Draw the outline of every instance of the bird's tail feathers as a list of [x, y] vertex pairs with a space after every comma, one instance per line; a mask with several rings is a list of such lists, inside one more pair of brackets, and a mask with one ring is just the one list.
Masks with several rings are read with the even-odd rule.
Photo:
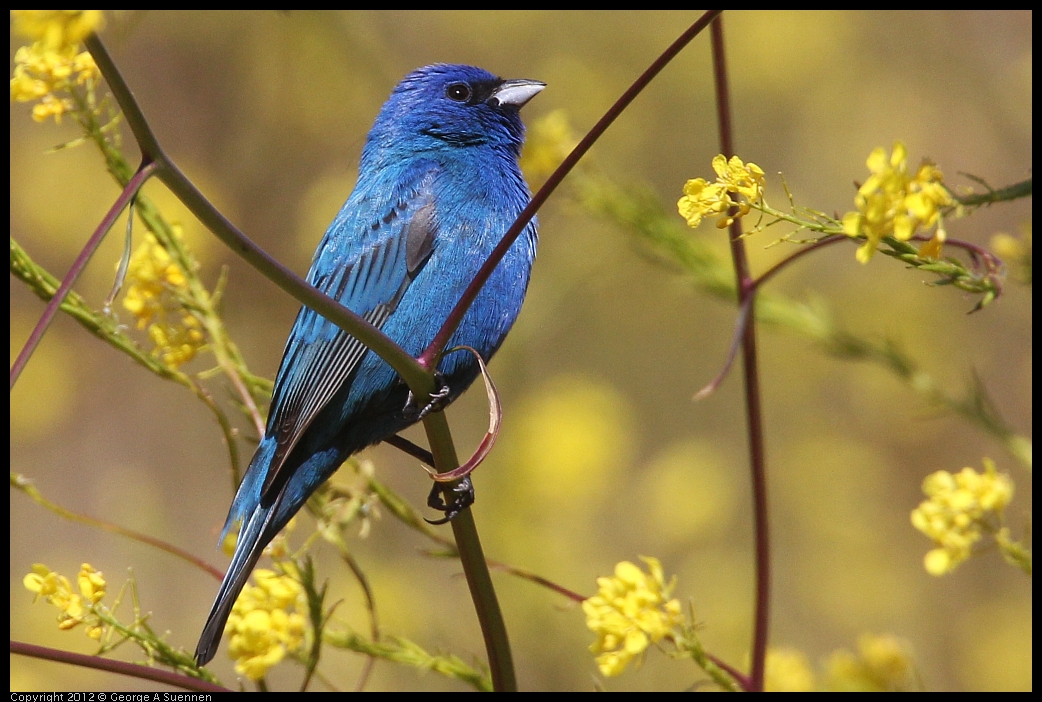
[[241, 526], [235, 552], [201, 634], [195, 654], [197, 665], [205, 665], [214, 657], [230, 613], [236, 600], [269, 540], [265, 536], [281, 500], [276, 498], [276, 502], [265, 510], [258, 506]]
[[260, 444], [237, 490], [218, 541], [218, 545], [222, 544], [231, 528], [238, 522], [245, 524], [259, 510], [260, 492], [263, 479], [276, 447], [276, 442], [266, 437]]

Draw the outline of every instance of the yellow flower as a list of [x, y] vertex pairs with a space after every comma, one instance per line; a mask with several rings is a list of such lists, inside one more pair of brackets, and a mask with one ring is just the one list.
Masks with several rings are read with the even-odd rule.
[[[288, 536], [295, 528], [297, 524], [297, 516], [294, 516], [263, 550], [263, 555], [273, 559], [284, 561], [281, 565], [284, 569], [288, 567], [289, 563], [283, 560], [289, 557], [290, 551]], [[228, 556], [233, 556], [237, 545], [239, 521], [235, 523], [235, 528], [230, 529], [224, 538], [219, 549]]]
[[858, 638], [858, 655], [846, 650], [835, 651], [827, 660], [823, 689], [830, 691], [907, 691], [913, 686], [915, 666], [908, 643], [894, 636], [865, 634]]
[[40, 42], [45, 48], [58, 49], [79, 44], [92, 32], [100, 31], [104, 25], [104, 17], [101, 10], [11, 10], [15, 31], [30, 39]]
[[[855, 200], [856, 211], [848, 212], [842, 219], [844, 233], [853, 238], [864, 236], [865, 242], [855, 255], [860, 262], [868, 263], [884, 237], [891, 236], [903, 241], [909, 240], [920, 227], [928, 228], [938, 224], [942, 208], [953, 205], [954, 200], [943, 184], [943, 175], [933, 164], [924, 161], [913, 177], [908, 175], [907, 150], [902, 142], [896, 140], [889, 158], [882, 146], [873, 150], [865, 163], [872, 175], [859, 188]], [[937, 258], [940, 254], [940, 246], [944, 239], [943, 228], [939, 228], [938, 234], [924, 248], [924, 256]]]
[[34, 106], [32, 112], [33, 119], [38, 122], [42, 122], [53, 116], [56, 123], [60, 123], [63, 114], [74, 109], [74, 103], [68, 99], [61, 99], [49, 94], [44, 96], [40, 103]]
[[69, 630], [83, 623], [83, 600], [81, 596], [77, 594], [72, 594], [63, 599], [52, 598], [52, 603], [59, 607], [62, 611], [58, 617], [58, 627], [62, 630]]
[[990, 459], [984, 458], [985, 473], [979, 473], [968, 467], [954, 475], [945, 471], [937, 471], [924, 480], [922, 488], [927, 497], [910, 515], [913, 526], [931, 538], [938, 547], [926, 554], [923, 565], [930, 574], [939, 576], [951, 571], [970, 556], [972, 547], [980, 539], [984, 529], [993, 530], [986, 520], [990, 514], [1000, 515], [1013, 496], [1013, 483], [1007, 475], [997, 473], [994, 463]]
[[236, 631], [230, 636], [229, 654], [236, 659], [235, 671], [255, 681], [262, 679], [270, 668], [281, 662], [286, 652], [285, 648], [279, 644], [279, 639], [274, 629], [273, 619], [270, 613], [258, 609], [245, 614], [237, 624]]
[[527, 133], [526, 141], [520, 159], [520, 165], [528, 181], [534, 188], [552, 174], [578, 142], [571, 127], [565, 110], [559, 109], [551, 112], [532, 124]]
[[57, 574], [52, 572], [43, 564], [33, 564], [32, 571], [23, 578], [23, 584], [27, 589], [36, 594], [36, 599], [40, 596], [48, 597], [56, 593], [59, 585]]
[[[712, 165], [717, 174], [717, 181], [711, 184], [701, 178], [688, 180], [683, 190], [684, 195], [678, 202], [678, 211], [691, 228], [696, 228], [701, 222], [702, 218], [711, 215], [722, 215], [716, 222], [717, 228], [726, 228], [736, 219], [748, 214], [752, 205], [761, 200], [765, 181], [763, 171], [754, 163], [745, 164], [735, 155], [728, 161], [722, 154], [713, 158]], [[734, 206], [739, 210], [732, 216], [728, 211]]]
[[632, 659], [641, 654], [651, 643], [655, 643], [667, 636], [682, 622], [681, 609], [678, 599], [667, 600], [675, 584], [675, 578], [668, 586], [664, 584], [662, 567], [656, 558], [640, 557], [650, 567], [647, 575], [635, 565], [624, 561], [616, 565], [614, 577], [598, 578], [599, 593], [584, 601], [582, 606], [587, 618], [587, 627], [599, 637], [589, 650], [594, 653], [601, 673], [606, 676], [619, 675]]
[[19, 48], [15, 55], [15, 67], [10, 84], [12, 101], [23, 102], [41, 101], [33, 109], [33, 119], [41, 123], [52, 115], [58, 123], [64, 113], [75, 109], [76, 103], [71, 97], [73, 90], [80, 85], [92, 90], [100, 74], [92, 56], [86, 52], [78, 53], [75, 45], [51, 46], [41, 41], [32, 45]]
[[754, 163], [744, 164], [739, 157], [734, 156], [728, 161], [722, 154], [714, 157], [712, 165], [718, 176], [718, 183], [722, 184], [728, 191], [741, 195], [750, 203], [754, 203], [761, 198], [764, 186], [764, 172]]
[[268, 670], [282, 660], [287, 653], [302, 648], [304, 640], [305, 619], [301, 613], [286, 611], [301, 604], [304, 592], [300, 583], [289, 574], [282, 574], [260, 568], [252, 575], [258, 586], [245, 585], [236, 602], [224, 630], [229, 637], [229, 656], [236, 660], [235, 670], [254, 681], [262, 679]]
[[946, 232], [943, 227], [938, 227], [934, 235], [931, 239], [920, 246], [919, 252], [919, 256], [923, 258], [928, 258], [939, 259], [941, 256], [943, 244], [946, 240]]
[[181, 316], [179, 322], [159, 322], [152, 324], [149, 328], [149, 337], [154, 345], [153, 354], [161, 357], [164, 363], [174, 368], [178, 367], [191, 360], [205, 344], [205, 336], [201, 328], [201, 323], [190, 313], [184, 312]]
[[136, 316], [138, 329], [148, 328], [148, 334], [153, 346], [153, 355], [160, 357], [166, 364], [176, 368], [190, 360], [205, 346], [206, 339], [200, 320], [182, 305], [181, 296], [188, 294], [186, 277], [183, 272], [152, 234], [146, 234], [146, 240], [132, 253], [126, 277], [127, 287], [122, 306]]
[[[37, 596], [34, 600], [42, 596], [59, 610], [58, 625], [60, 630], [69, 630], [83, 623], [87, 623], [87, 635], [95, 639], [100, 639], [105, 627], [90, 608], [104, 597], [105, 582], [100, 572], [95, 570], [88, 564], [82, 564], [78, 579], [80, 594], [73, 593], [68, 579], [52, 571], [43, 564], [34, 564], [31, 572], [23, 578], [23, 585]], [[86, 610], [84, 604], [86, 600], [87, 606]]]
[[101, 572], [95, 570], [90, 564], [82, 563], [80, 571], [78, 575], [78, 584], [83, 598], [93, 603], [97, 603], [104, 598], [105, 594], [106, 583]]
[[914, 670], [914, 666], [907, 642], [893, 636], [865, 634], [858, 638], [858, 651], [866, 668], [876, 680], [884, 686], [909, 680]]
[[834, 651], [825, 662], [823, 673], [818, 681], [803, 652], [792, 649], [768, 649], [765, 676], [765, 690], [795, 692], [820, 691], [908, 691], [916, 687], [916, 673], [914, 660], [908, 642], [890, 635], [863, 634], [858, 640], [856, 653], [843, 649]]
[[1032, 281], [1032, 223], [1028, 221], [1020, 226], [1021, 235], [1016, 237], [1006, 233], [998, 233], [991, 238], [991, 248], [1012, 270], [1012, 276], [1020, 282], [1030, 285]]
[[770, 648], [767, 653], [765, 664], [765, 674], [764, 689], [768, 692], [810, 692], [815, 690], [816, 686], [814, 673], [809, 664], [805, 655], [798, 650], [782, 648]]
[[684, 195], [678, 202], [678, 211], [690, 227], [695, 228], [699, 226], [703, 217], [727, 212], [730, 207], [734, 205], [723, 186], [717, 183], [710, 184], [702, 178], [688, 180], [683, 189]]
[[237, 520], [233, 528], [229, 529], [225, 535], [220, 545], [220, 550], [226, 555], [230, 557], [234, 555], [235, 549], [237, 545], [238, 535], [237, 529], [240, 522]]
[[[284, 561], [289, 557], [290, 549], [288, 538], [289, 533], [295, 529], [298, 517], [294, 516], [263, 550], [263, 555], [273, 559]], [[289, 566], [289, 562], [285, 562], [281, 565], [285, 568]], [[234, 541], [231, 549], [234, 551]]]

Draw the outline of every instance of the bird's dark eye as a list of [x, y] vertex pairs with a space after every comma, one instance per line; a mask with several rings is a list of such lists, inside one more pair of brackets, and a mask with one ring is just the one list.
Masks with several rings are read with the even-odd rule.
[[448, 86], [446, 90], [446, 96], [453, 101], [462, 102], [466, 102], [471, 96], [471, 89], [466, 83], [455, 83]]

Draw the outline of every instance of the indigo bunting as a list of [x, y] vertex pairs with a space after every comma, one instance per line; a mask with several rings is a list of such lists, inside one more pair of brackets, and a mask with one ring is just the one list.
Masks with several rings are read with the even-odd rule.
[[[415, 70], [398, 84], [378, 115], [363, 147], [355, 189], [331, 224], [314, 255], [308, 281], [379, 328], [414, 357], [428, 346], [480, 267], [532, 196], [517, 164], [525, 133], [518, 110], [546, 85], [532, 80], [503, 80], [475, 66], [437, 64]], [[195, 655], [200, 666], [213, 658], [232, 606], [265, 547], [313, 493], [351, 455], [400, 431], [419, 420], [416, 412], [406, 409], [412, 396], [391, 367], [352, 336], [307, 307], [301, 307], [288, 339], [276, 378], [266, 430], [231, 506], [221, 539], [236, 522], [240, 524], [235, 552], [201, 635]], [[486, 361], [498, 348], [520, 312], [535, 255], [537, 235], [533, 219], [496, 268], [448, 344], [474, 347]], [[438, 368], [445, 385], [444, 403], [453, 401], [472, 383], [480, 370], [470, 353], [447, 354]]]

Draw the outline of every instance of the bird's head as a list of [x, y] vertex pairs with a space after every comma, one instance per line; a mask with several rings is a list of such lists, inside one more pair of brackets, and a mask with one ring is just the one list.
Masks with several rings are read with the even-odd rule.
[[519, 109], [546, 86], [543, 82], [529, 80], [503, 80], [480, 68], [463, 65], [437, 64], [418, 69], [405, 77], [394, 90], [382, 109], [369, 136], [367, 148], [389, 148], [393, 150], [427, 151], [476, 146], [486, 144], [519, 152], [524, 136], [524, 128], [518, 113]]

